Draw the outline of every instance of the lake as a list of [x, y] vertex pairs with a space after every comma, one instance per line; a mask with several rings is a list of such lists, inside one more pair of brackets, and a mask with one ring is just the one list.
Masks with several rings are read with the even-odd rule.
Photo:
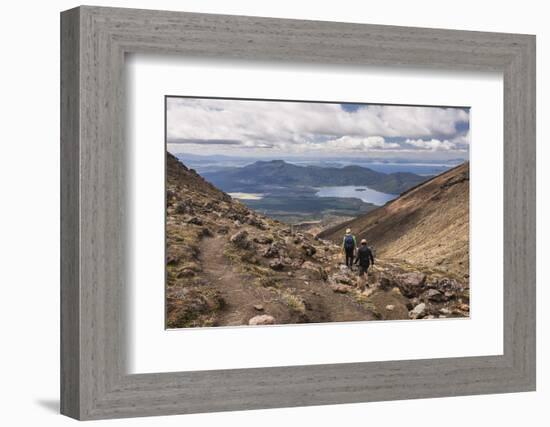
[[385, 193], [373, 190], [365, 186], [332, 186], [328, 187], [322, 187], [318, 188], [318, 191], [315, 196], [322, 197], [358, 198], [365, 202], [380, 206], [398, 197], [398, 195], [390, 194]]
[[253, 193], [235, 192], [231, 192], [229, 193], [228, 193], [232, 198], [242, 200], [260, 200], [264, 197], [262, 193]]

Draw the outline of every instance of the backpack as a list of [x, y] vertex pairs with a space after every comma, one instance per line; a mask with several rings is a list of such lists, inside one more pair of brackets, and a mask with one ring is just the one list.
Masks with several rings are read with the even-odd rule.
[[346, 235], [344, 241], [344, 248], [350, 250], [350, 249], [354, 249], [355, 245], [354, 240], [352, 235]]

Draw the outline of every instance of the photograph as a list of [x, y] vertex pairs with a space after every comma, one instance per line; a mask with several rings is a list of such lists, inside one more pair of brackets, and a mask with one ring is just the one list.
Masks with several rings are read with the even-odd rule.
[[348, 322], [466, 318], [470, 317], [470, 205], [469, 176], [471, 111], [468, 106], [405, 105], [322, 101], [222, 98], [167, 95], [164, 102], [166, 159], [165, 182], [165, 325], [167, 329]]

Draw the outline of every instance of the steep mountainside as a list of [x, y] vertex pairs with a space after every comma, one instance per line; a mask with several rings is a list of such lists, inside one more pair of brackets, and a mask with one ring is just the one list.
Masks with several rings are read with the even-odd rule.
[[390, 259], [399, 259], [415, 265], [453, 273], [458, 277], [467, 277], [469, 270], [469, 163], [465, 163], [405, 192], [398, 198], [375, 210], [320, 233], [320, 237], [339, 242], [345, 229], [349, 227], [360, 238], [365, 238], [376, 249], [378, 256]]
[[192, 170], [187, 168], [171, 155], [167, 154], [166, 285], [166, 323], [169, 328], [215, 326], [272, 324], [445, 317], [463, 317], [469, 314], [467, 285], [438, 273], [424, 273], [402, 263], [398, 264], [378, 258], [369, 280], [370, 287], [364, 291], [355, 272], [342, 265], [340, 245], [295, 230], [284, 224], [255, 212], [216, 188]]
[[310, 166], [299, 166], [288, 163], [282, 160], [274, 160], [270, 161], [259, 161], [247, 166], [236, 168], [228, 168], [221, 171], [204, 173], [205, 178], [225, 191], [247, 191], [258, 188], [258, 186], [307, 186], [311, 187], [322, 186], [364, 185], [378, 191], [394, 194], [398, 194], [426, 180], [426, 177], [403, 172], [388, 174], [377, 172], [368, 168], [357, 166], [347, 166], [342, 168]]

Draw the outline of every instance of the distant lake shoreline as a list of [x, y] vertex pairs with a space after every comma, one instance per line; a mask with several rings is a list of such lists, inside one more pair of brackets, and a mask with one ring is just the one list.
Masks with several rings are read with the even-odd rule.
[[231, 192], [229, 193], [228, 193], [232, 198], [240, 200], [260, 200], [265, 196], [261, 193], [253, 193], [235, 192]]
[[398, 195], [385, 193], [371, 189], [366, 186], [327, 186], [325, 187], [319, 187], [317, 192], [314, 194], [318, 197], [356, 198], [361, 200], [364, 202], [373, 204], [379, 206], [381, 206], [390, 201], [398, 197]]

